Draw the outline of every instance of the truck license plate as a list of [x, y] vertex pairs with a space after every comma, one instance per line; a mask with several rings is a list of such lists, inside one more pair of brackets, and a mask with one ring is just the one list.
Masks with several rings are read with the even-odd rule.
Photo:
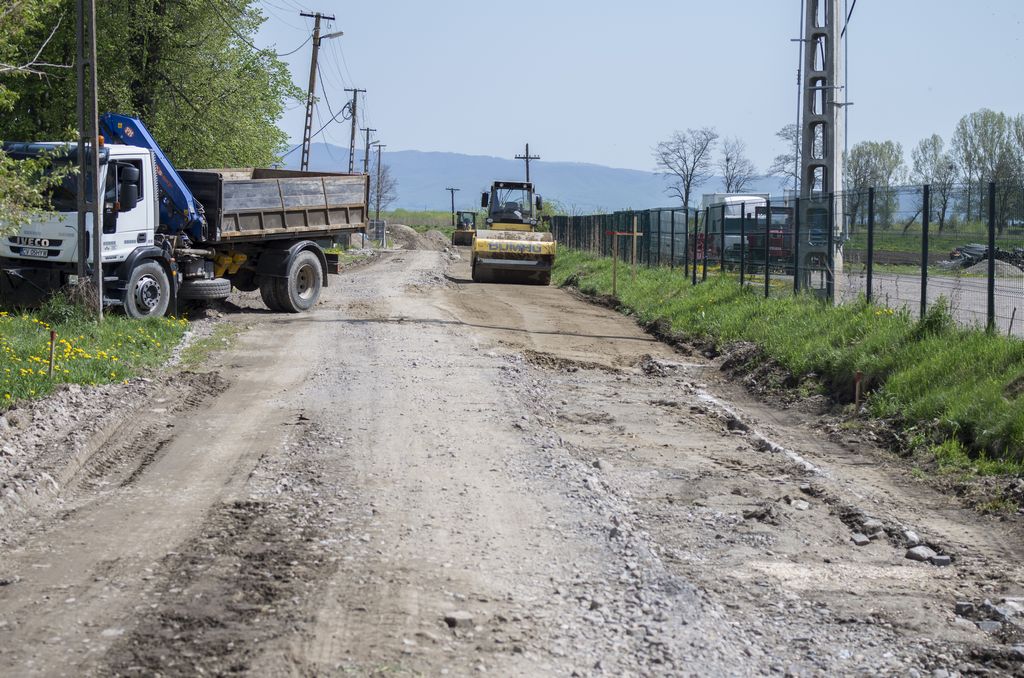
[[21, 249], [21, 255], [29, 257], [42, 257], [44, 258], [48, 256], [48, 251], [44, 248], [35, 248], [25, 247]]

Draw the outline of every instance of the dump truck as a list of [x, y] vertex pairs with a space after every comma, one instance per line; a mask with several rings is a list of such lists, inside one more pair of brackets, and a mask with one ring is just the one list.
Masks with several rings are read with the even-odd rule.
[[472, 242], [471, 259], [472, 279], [476, 282], [497, 282], [549, 284], [556, 250], [556, 244], [551, 232], [539, 232], [540, 214], [543, 205], [541, 196], [535, 194], [532, 183], [515, 181], [495, 181], [489, 192], [482, 193], [481, 206], [487, 209], [486, 228], [475, 232]]
[[455, 230], [452, 234], [452, 244], [456, 246], [468, 246], [472, 244], [473, 236], [476, 229], [476, 221], [477, 213], [470, 211], [458, 211], [456, 215]]
[[[324, 248], [354, 232], [365, 232], [369, 185], [367, 175], [263, 169], [176, 170], [140, 119], [108, 113], [101, 116], [100, 172], [97, 195], [102, 205], [102, 241], [103, 297], [105, 305], [121, 307], [129, 317], [140, 318], [172, 313], [181, 300], [225, 300], [233, 290], [260, 291], [264, 303], [274, 311], [299, 312], [315, 305], [330, 273], [338, 270], [338, 259], [327, 254]], [[88, 270], [98, 254], [90, 251], [94, 226], [91, 214], [86, 218], [86, 238], [80, 242], [77, 224], [78, 177], [71, 173], [49, 193], [52, 211], [24, 226], [18, 233], [0, 239], [0, 306], [34, 306], [58, 289], [76, 282], [80, 249], [84, 247]], [[4, 152], [14, 159], [47, 157], [53, 163], [78, 164], [77, 146], [62, 143], [4, 142]]]

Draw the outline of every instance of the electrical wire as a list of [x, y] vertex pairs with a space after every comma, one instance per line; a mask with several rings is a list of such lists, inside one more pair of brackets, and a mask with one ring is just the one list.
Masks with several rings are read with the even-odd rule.
[[853, 0], [848, 11], [840, 37], [844, 37], [846, 33], [847, 27], [851, 18], [856, 5], [857, 0]]
[[263, 49], [257, 47], [246, 37], [233, 26], [227, 19], [218, 7], [216, 2], [212, 2], [208, 5], [220, 19], [223, 24], [241, 41], [256, 52], [262, 54], [270, 54], [276, 57], [287, 56], [296, 52], [304, 46], [312, 38], [308, 38], [300, 46], [293, 50], [284, 54], [280, 54], [273, 50]]

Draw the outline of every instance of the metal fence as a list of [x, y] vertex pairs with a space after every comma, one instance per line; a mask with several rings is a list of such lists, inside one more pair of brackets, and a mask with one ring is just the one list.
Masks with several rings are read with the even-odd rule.
[[655, 209], [596, 215], [552, 217], [552, 229], [558, 242], [568, 247], [611, 256], [619, 239], [618, 254], [625, 261], [635, 260], [642, 265], [672, 267], [696, 285], [712, 276], [730, 276], [740, 285], [754, 286], [768, 296], [808, 293], [842, 304], [864, 298], [885, 308], [903, 309], [920, 316], [944, 298], [957, 322], [1024, 336], [1024, 288], [1024, 185], [991, 183], [983, 185], [933, 185], [877, 188], [804, 198], [785, 197], [733, 196], [699, 210]]

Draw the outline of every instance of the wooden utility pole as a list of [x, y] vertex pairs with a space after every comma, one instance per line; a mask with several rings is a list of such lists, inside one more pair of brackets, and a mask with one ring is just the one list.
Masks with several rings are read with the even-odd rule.
[[[326, 15], [319, 12], [314, 13], [300, 12], [300, 16], [314, 18], [314, 27], [312, 39], [312, 50], [303, 139], [300, 166], [301, 171], [308, 171], [312, 131], [312, 127], [317, 77], [318, 54], [322, 38], [320, 34], [321, 20], [333, 21], [335, 17], [331, 15]], [[342, 32], [337, 32], [322, 37], [329, 38], [340, 36]]]
[[[95, 0], [78, 0], [76, 40], [77, 50], [77, 70], [78, 163], [79, 168], [77, 198], [79, 246], [78, 274], [80, 282], [88, 275], [86, 251], [90, 250], [93, 263], [93, 281], [97, 297], [97, 315], [99, 320], [103, 319], [102, 230], [103, 192], [99, 180], [100, 175], [98, 117], [96, 27]], [[92, 240], [90, 248], [86, 229], [87, 213], [92, 215]]]
[[370, 138], [371, 132], [378, 131], [374, 128], [360, 128], [365, 134], [363, 169], [363, 174], [368, 174], [368, 169], [370, 146]]
[[525, 155], [516, 155], [515, 159], [525, 160], [526, 177], [526, 181], [530, 183], [530, 160], [539, 160], [541, 156], [531, 156], [528, 143], [525, 144]]
[[452, 226], [455, 227], [456, 226], [455, 203], [455, 193], [461, 189], [447, 186], [445, 190], [450, 192], [451, 196], [451, 212]]
[[360, 92], [365, 93], [366, 89], [350, 88], [346, 88], [345, 92], [352, 92], [351, 111], [351, 127], [348, 172], [354, 174], [355, 145], [356, 141], [357, 121], [357, 111], [358, 95]]

